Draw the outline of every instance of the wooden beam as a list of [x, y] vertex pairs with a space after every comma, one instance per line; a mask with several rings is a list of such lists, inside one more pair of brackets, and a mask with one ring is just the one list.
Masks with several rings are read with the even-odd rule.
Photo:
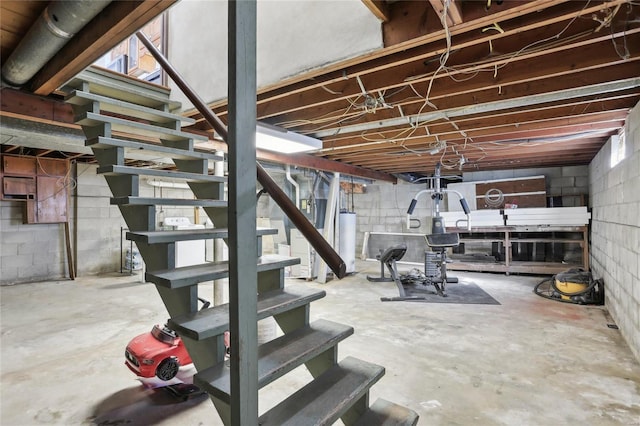
[[315, 170], [319, 170], [335, 172], [347, 175], [360, 177], [368, 179], [386, 181], [396, 184], [397, 180], [394, 176], [371, 169], [351, 165], [330, 160], [320, 157], [311, 155], [303, 154], [283, 155], [267, 151], [258, 150], [257, 158], [262, 161], [266, 161], [281, 164], [290, 164]]
[[[558, 109], [551, 109], [545, 116], [534, 119], [529, 117], [530, 111], [520, 111], [479, 118], [473, 120], [460, 120], [456, 121], [458, 129], [453, 128], [452, 123], [444, 121], [439, 124], [430, 126], [429, 135], [424, 128], [417, 130], [411, 134], [406, 132], [402, 134], [396, 129], [377, 133], [374, 143], [373, 135], [366, 139], [360, 136], [349, 139], [327, 142], [322, 152], [367, 152], [373, 150], [377, 147], [390, 146], [395, 143], [401, 143], [409, 148], [417, 143], [436, 142], [440, 140], [446, 140], [452, 143], [465, 142], [462, 131], [470, 141], [481, 141], [481, 138], [501, 139], [512, 134], [513, 139], [523, 137], [514, 135], [529, 135], [532, 131], [548, 130], [555, 134], [562, 133], [558, 130], [571, 126], [587, 126], [599, 123], [608, 123], [614, 126], [624, 121], [631, 106], [612, 110], [606, 109], [601, 112], [580, 114], [580, 111], [572, 111], [567, 115], [553, 115]], [[639, 95], [638, 91], [633, 98], [625, 101], [627, 106]], [[387, 144], [376, 143], [388, 140]], [[465, 121], [471, 121], [472, 125], [467, 125]]]
[[410, 133], [399, 127], [395, 128], [383, 129], [371, 134], [346, 135], [341, 137], [324, 139], [325, 145], [333, 150], [345, 148], [365, 147], [375, 141], [389, 140], [404, 141], [419, 137], [431, 136], [434, 141], [436, 137], [443, 138], [460, 138], [462, 131], [466, 132], [494, 129], [503, 126], [513, 126], [514, 130], [527, 123], [546, 122], [550, 120], [575, 117], [586, 115], [598, 120], [605, 114], [613, 114], [609, 118], [619, 119], [624, 118], [640, 94], [640, 89], [603, 97], [594, 102], [592, 97], [582, 98], [572, 102], [557, 103], [548, 105], [537, 105], [525, 108], [498, 111], [494, 113], [475, 116], [461, 117], [452, 121], [441, 120], [429, 124], [429, 131], [428, 136], [424, 127]]
[[[426, 36], [401, 45], [385, 48], [362, 56], [326, 66], [310, 72], [298, 75], [263, 88], [259, 91], [259, 104], [271, 102], [282, 97], [290, 96], [310, 90], [318, 89], [322, 92], [329, 84], [344, 82], [345, 76], [352, 77], [395, 67], [413, 61], [423, 61], [428, 57], [439, 56], [446, 48], [444, 41], [444, 31], [437, 31]], [[540, 14], [544, 14], [544, 9], [566, 2], [568, 0], [558, 0], [548, 1], [527, 2], [497, 14], [470, 22], [465, 22], [462, 26], [452, 29], [452, 35], [460, 35], [468, 33], [467, 41], [477, 44], [475, 31], [493, 23], [497, 20], [502, 21], [516, 18], [529, 19], [525, 23], [519, 22], [518, 27], [514, 31], [518, 32], [540, 28], [539, 20]], [[590, 8], [584, 9], [582, 5], [569, 1], [560, 13], [553, 10], [554, 19], [561, 21], [569, 19], [575, 19], [576, 14], [591, 13], [598, 8]], [[224, 114], [226, 100], [222, 100], [209, 105], [219, 115]], [[202, 120], [197, 111], [193, 111], [190, 116]], [[626, 0], [615, 0], [616, 4]], [[534, 18], [527, 15], [534, 12]], [[334, 91], [340, 88], [330, 87]], [[456, 49], [464, 47], [456, 45]], [[600, 4], [599, 8], [605, 7]], [[264, 115], [259, 113], [259, 117]]]
[[174, 4], [178, 0], [131, 0], [129, 1], [115, 1], [111, 3], [87, 25], [48, 62], [36, 75], [33, 79], [30, 87], [32, 92], [41, 95], [49, 95], [74, 76], [99, 58], [123, 40]]
[[[450, 0], [446, 12], [446, 18], [448, 26], [452, 26], [460, 24], [463, 22], [462, 18], [462, 14], [458, 4], [454, 0]], [[444, 11], [447, 0], [429, 0], [431, 5], [439, 17], [441, 17]]]
[[62, 125], [73, 125], [73, 127], [79, 127], [74, 124], [74, 117], [71, 105], [65, 103], [54, 99], [35, 95], [26, 92], [4, 87], [0, 90], [0, 111], [3, 113], [10, 113], [16, 116], [24, 116], [24, 119], [32, 121], [35, 119], [46, 122], [55, 123]]
[[382, 22], [387, 22], [390, 20], [389, 13], [389, 8], [387, 3], [383, 0], [361, 0], [364, 5]]
[[[361, 78], [364, 85], [371, 92], [390, 90], [397, 91], [412, 85], [404, 96], [411, 99], [410, 103], [416, 105], [416, 111], [423, 107], [424, 100], [412, 95], [412, 91], [425, 95], [432, 84], [429, 100], [433, 102], [440, 99], [450, 100], [452, 93], [469, 93], [489, 88], [496, 88], [496, 95], [501, 99], [505, 99], [505, 90], [508, 85], [558, 77], [584, 70], [624, 63], [640, 59], [640, 51], [631, 49], [631, 57], [627, 59], [620, 58], [611, 41], [612, 35], [597, 34], [587, 39], [544, 50], [525, 53], [516, 56], [497, 57], [477, 66], [473, 60], [474, 54], [456, 61], [452, 60], [451, 66], [457, 66], [447, 73], [440, 73], [434, 77], [432, 70], [415, 78], [416, 65], [425, 68], [420, 64], [383, 70]], [[296, 112], [295, 119], [302, 120], [323, 117], [332, 112], [339, 116], [346, 110], [354, 110], [353, 99], [362, 93], [357, 81], [344, 80], [340, 88], [333, 87], [333, 91], [339, 91], [339, 95], [322, 90], [299, 93], [289, 98], [272, 99], [268, 104], [258, 104], [258, 116], [262, 118], [271, 117], [271, 121], [282, 123], [288, 120], [287, 114]], [[617, 37], [627, 37], [630, 46], [634, 46], [636, 40], [640, 46], [640, 28], [636, 27], [624, 33], [618, 33]], [[379, 108], [375, 114], [366, 115], [380, 122], [380, 115], [392, 113], [398, 116], [398, 110]], [[588, 45], [590, 50], [599, 51], [599, 55], [585, 55], [582, 49]], [[452, 83], [450, 78], [460, 78], [469, 80], [461, 83]], [[406, 102], [402, 109], [406, 116], [413, 113], [405, 109]], [[299, 115], [302, 110], [310, 110], [308, 114]], [[472, 80], [466, 76], [478, 73]], [[530, 86], [529, 91], [533, 92], [538, 89]], [[440, 105], [436, 104], [440, 110], [444, 108]], [[362, 109], [354, 111], [362, 114]]]

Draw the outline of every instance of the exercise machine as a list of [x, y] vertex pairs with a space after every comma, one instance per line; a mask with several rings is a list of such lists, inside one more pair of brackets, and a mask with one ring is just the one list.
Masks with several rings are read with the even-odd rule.
[[467, 218], [456, 221], [456, 227], [460, 227], [460, 222], [466, 222], [466, 229], [471, 231], [470, 210], [464, 196], [458, 191], [443, 188], [441, 184], [440, 163], [437, 163], [433, 179], [433, 188], [419, 191], [413, 198], [407, 211], [407, 229], [413, 229], [411, 216], [420, 197], [425, 194], [430, 194], [433, 201], [434, 209], [431, 234], [426, 235], [427, 244], [432, 251], [425, 251], [425, 284], [434, 286], [438, 295], [446, 297], [445, 289], [447, 283], [455, 283], [459, 280], [454, 277], [448, 277], [446, 268], [447, 260], [446, 254], [448, 248], [459, 245], [459, 233], [446, 232], [443, 218], [440, 214], [440, 205], [446, 193], [452, 193], [458, 196], [460, 203]]
[[[380, 277], [367, 276], [368, 280], [374, 282], [395, 282], [398, 288], [399, 297], [382, 297], [381, 301], [392, 301], [425, 300], [425, 296], [408, 295], [404, 285], [410, 285], [419, 291], [425, 291], [429, 285], [434, 285], [436, 295], [447, 297], [445, 292], [447, 283], [458, 283], [458, 278], [447, 276], [447, 249], [459, 245], [459, 234], [446, 232], [443, 218], [440, 214], [440, 204], [443, 200], [446, 193], [452, 193], [457, 195], [467, 218], [456, 221], [456, 228], [460, 227], [460, 222], [465, 222], [467, 230], [471, 230], [470, 210], [464, 196], [458, 191], [443, 188], [441, 184], [440, 163], [437, 163], [433, 178], [433, 188], [419, 191], [413, 198], [407, 211], [407, 229], [414, 229], [420, 226], [418, 220], [418, 226], [413, 226], [411, 217], [420, 197], [425, 194], [430, 194], [433, 201], [434, 209], [431, 234], [426, 235], [427, 246], [432, 250], [425, 251], [424, 274], [417, 275], [400, 275], [397, 270], [396, 263], [405, 255], [407, 248], [404, 244], [390, 247], [378, 256], [381, 266], [381, 272]], [[385, 277], [385, 266], [389, 271], [391, 277]]]

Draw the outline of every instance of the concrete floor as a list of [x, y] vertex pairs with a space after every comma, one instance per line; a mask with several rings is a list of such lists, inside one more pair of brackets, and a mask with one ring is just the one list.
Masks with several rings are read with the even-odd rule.
[[[371, 389], [371, 402], [380, 397], [411, 407], [420, 414], [420, 425], [640, 425], [640, 366], [616, 329], [606, 327], [612, 322], [605, 309], [564, 304], [536, 297], [531, 290], [541, 278], [472, 273], [457, 273], [463, 282], [475, 282], [502, 304], [498, 305], [462, 305], [402, 302], [381, 303], [378, 297], [396, 295], [393, 283], [369, 283], [364, 276], [380, 271], [376, 263], [358, 262], [358, 274], [323, 285], [290, 279], [290, 283], [325, 288], [328, 297], [311, 304], [312, 319], [324, 318], [352, 325], [356, 333], [338, 346], [340, 358], [350, 355], [386, 366], [386, 375]], [[80, 278], [75, 281], [60, 281], [1, 287], [1, 426], [50, 424], [61, 425], [220, 425], [212, 403], [205, 396], [179, 403], [163, 391], [144, 390], [124, 365], [124, 348], [131, 338], [166, 320], [165, 310], [153, 286], [140, 282], [140, 276], [116, 275]], [[260, 391], [262, 412], [311, 377], [302, 367]], [[210, 294], [211, 288], [204, 285], [202, 292]]]

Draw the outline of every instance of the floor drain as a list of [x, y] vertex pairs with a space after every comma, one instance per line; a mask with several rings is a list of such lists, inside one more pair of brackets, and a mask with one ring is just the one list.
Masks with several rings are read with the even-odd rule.
[[615, 324], [607, 324], [607, 327], [612, 329], [616, 329], [616, 330], [620, 328]]

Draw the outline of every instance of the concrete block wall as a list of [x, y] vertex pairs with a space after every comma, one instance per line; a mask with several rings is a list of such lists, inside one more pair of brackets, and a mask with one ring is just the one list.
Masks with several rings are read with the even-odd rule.
[[357, 215], [356, 224], [356, 251], [357, 255], [361, 254], [364, 237], [366, 232], [409, 233], [425, 234], [430, 232], [432, 211], [433, 206], [431, 198], [426, 194], [420, 197], [411, 218], [420, 220], [420, 227], [415, 229], [407, 229], [406, 224], [407, 210], [413, 197], [420, 191], [428, 187], [423, 183], [414, 184], [399, 180], [397, 184], [377, 181], [366, 186], [366, 192], [362, 194], [354, 194], [354, 209]]
[[604, 277], [606, 302], [606, 306], [635, 355], [640, 361], [640, 103], [631, 112], [626, 123], [626, 151], [624, 160], [611, 168], [611, 140], [604, 146], [589, 165], [590, 203], [592, 210], [591, 243], [591, 269], [596, 278]]
[[[126, 225], [118, 207], [110, 205], [111, 192], [103, 176], [96, 174], [96, 165], [78, 164], [76, 199], [77, 210], [75, 228], [76, 242], [75, 247], [78, 275], [120, 271], [122, 253], [132, 245], [121, 232], [121, 227], [126, 229]], [[179, 216], [188, 217], [192, 223], [196, 223], [196, 215], [201, 223], [205, 223], [206, 215], [201, 209], [197, 216], [195, 208], [183, 208], [168, 206], [158, 206], [156, 210], [156, 226], [161, 227], [166, 217]], [[140, 181], [140, 197], [169, 198], [193, 198], [192, 192], [187, 189], [163, 188], [150, 186], [143, 177]]]
[[[413, 232], [426, 234], [430, 232], [432, 211], [432, 202], [430, 197], [426, 195], [421, 197], [412, 217], [421, 220], [421, 225], [419, 229], [406, 230], [406, 212], [411, 200], [419, 191], [428, 187], [424, 184], [414, 184], [399, 180], [397, 185], [385, 182], [377, 182], [367, 185], [367, 190], [365, 194], [355, 194], [354, 199], [355, 211], [357, 215], [357, 253], [361, 253], [363, 240], [365, 232], [387, 232], [400, 233]], [[473, 172], [463, 172], [463, 178], [465, 182], [545, 175], [546, 179], [547, 191], [548, 196], [562, 196], [563, 206], [568, 207], [584, 205], [589, 192], [589, 166], [579, 166], [531, 169]], [[446, 203], [442, 203], [441, 207], [442, 211], [446, 211]]]
[[31, 282], [68, 277], [67, 259], [66, 252], [64, 228], [62, 224], [23, 224], [23, 218], [25, 211], [25, 203], [17, 201], [0, 201], [0, 285], [9, 285], [24, 282]]
[[585, 165], [583, 166], [575, 166], [544, 168], [516, 169], [495, 171], [469, 172], [463, 172], [463, 178], [465, 182], [515, 178], [545, 175], [547, 197], [561, 197], [562, 207], [573, 207], [586, 205], [586, 197], [589, 193], [589, 166]]
[[[76, 164], [74, 174], [76, 178], [76, 186], [71, 192], [69, 210], [71, 242], [76, 272], [78, 276], [121, 271], [121, 240], [123, 251], [130, 245], [120, 232], [126, 225], [117, 206], [110, 206], [111, 192], [103, 176], [96, 174], [97, 165]], [[23, 224], [24, 207], [22, 203], [13, 201], [0, 201], [0, 285], [5, 285], [46, 280], [63, 279], [69, 276], [63, 224]], [[175, 198], [194, 198], [190, 190], [151, 187], [141, 178], [140, 196]], [[156, 215], [156, 224], [161, 227], [165, 217], [176, 216], [186, 216], [195, 224], [196, 218], [196, 209], [159, 206]], [[200, 224], [205, 222], [206, 216], [202, 210], [199, 215]]]
[[[76, 206], [75, 215], [75, 222], [73, 227], [76, 268], [79, 276], [119, 271], [121, 240], [120, 227], [127, 227], [117, 206], [110, 206], [111, 192], [103, 176], [96, 174], [97, 165], [77, 164], [77, 186], [73, 198]], [[121, 244], [125, 244], [124, 235]]]

